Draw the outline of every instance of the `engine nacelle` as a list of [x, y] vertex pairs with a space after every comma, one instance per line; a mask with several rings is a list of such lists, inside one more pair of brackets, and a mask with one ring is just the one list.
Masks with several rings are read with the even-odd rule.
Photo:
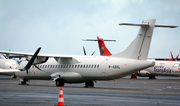
[[7, 59], [0, 59], [0, 68], [5, 69], [16, 69], [17, 67], [17, 62], [15, 60]]
[[150, 73], [150, 72], [143, 70], [142, 70], [138, 72], [137, 76], [145, 77], [149, 77]]
[[[34, 64], [39, 64], [47, 62], [47, 61], [49, 58], [50, 57], [45, 57], [40, 56], [36, 57], [36, 58], [33, 63]], [[28, 61], [33, 57], [31, 56], [26, 57], [28, 56], [25, 57]]]

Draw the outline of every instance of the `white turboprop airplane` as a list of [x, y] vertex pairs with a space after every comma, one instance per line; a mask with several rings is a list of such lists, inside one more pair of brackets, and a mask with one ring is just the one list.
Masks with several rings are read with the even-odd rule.
[[[56, 82], [56, 86], [64, 86], [64, 83], [81, 83], [85, 82], [86, 87], [90, 86], [94, 86], [94, 82], [92, 81], [103, 80], [111, 80], [124, 77], [139, 70], [142, 70], [152, 66], [155, 64], [153, 61], [146, 61], [148, 54], [152, 36], [153, 34], [154, 27], [177, 27], [175, 26], [155, 25], [155, 23], [156, 19], [147, 19], [142, 22], [142, 24], [137, 24], [123, 23], [119, 25], [126, 25], [141, 26], [137, 36], [133, 41], [128, 47], [127, 49], [120, 53], [110, 56], [86, 56], [64, 55], [52, 55], [38, 54], [37, 58], [33, 56], [35, 60], [34, 60], [33, 64], [42, 63], [44, 64], [38, 65], [38, 66], [41, 70], [38, 69], [32, 66], [29, 70], [29, 62], [22, 62], [18, 68], [19, 69], [8, 71], [11, 72], [15, 72], [16, 76], [24, 80], [20, 83], [26, 83], [27, 80], [31, 80], [35, 79], [42, 80], [49, 80], [54, 79]], [[24, 55], [28, 60], [32, 55], [32, 54], [26, 53], [13, 52], [5, 51], [0, 51], [0, 53], [6, 54], [7, 55], [11, 54]], [[0, 72], [7, 72], [4, 68]], [[31, 63], [32, 65], [32, 60]]]

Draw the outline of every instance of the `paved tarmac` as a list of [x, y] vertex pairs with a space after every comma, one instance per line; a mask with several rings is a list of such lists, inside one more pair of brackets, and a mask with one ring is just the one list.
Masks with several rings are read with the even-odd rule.
[[[65, 84], [65, 87], [63, 87], [64, 99], [65, 105], [68, 106], [111, 106], [152, 106], [156, 105], [161, 106], [180, 106], [180, 82], [179, 78], [159, 78], [155, 80], [151, 80], [144, 78], [133, 80], [126, 77], [121, 79], [109, 81], [99, 81], [95, 84], [95, 88], [84, 88], [84, 84]], [[2, 76], [0, 74], [0, 106], [52, 106], [57, 105], [59, 93], [60, 88], [55, 86], [55, 82], [51, 81], [31, 80], [28, 85], [18, 85], [20, 81], [18, 80], [11, 80], [10, 77]]]

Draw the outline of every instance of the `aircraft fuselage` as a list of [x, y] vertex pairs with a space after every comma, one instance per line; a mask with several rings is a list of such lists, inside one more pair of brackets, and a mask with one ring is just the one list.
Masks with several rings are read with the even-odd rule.
[[[137, 71], [144, 69], [153, 65], [155, 64], [153, 62], [140, 60], [130, 59], [117, 58], [109, 57], [103, 57], [85, 56], [81, 56], [79, 57], [74, 57], [81, 61], [79, 62], [72, 63], [64, 62], [58, 62], [53, 58], [49, 58], [49, 59], [46, 63], [40, 64], [37, 66], [42, 70], [38, 70], [36, 67], [32, 66], [31, 67], [29, 70], [29, 75], [27, 76], [26, 72], [15, 72], [16, 76], [21, 77], [19, 78], [30, 80], [34, 79], [38, 80], [39, 79], [50, 80], [50, 79], [59, 77], [64, 79], [66, 83], [73, 83], [84, 82], [94, 80], [110, 80], [120, 78]], [[18, 68], [20, 69], [24, 67], [27, 63], [27, 61], [23, 61]]]
[[140, 75], [145, 77], [146, 76], [153, 75], [168, 76], [180, 76], [180, 62], [176, 61], [155, 61], [156, 64], [153, 66], [139, 72], [138, 74], [140, 74]]

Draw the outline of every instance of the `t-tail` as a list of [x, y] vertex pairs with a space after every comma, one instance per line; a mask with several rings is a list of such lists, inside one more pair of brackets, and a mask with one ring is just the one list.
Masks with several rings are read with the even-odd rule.
[[97, 40], [95, 39], [83, 39], [83, 41], [98, 41], [99, 49], [101, 57], [102, 56], [111, 56], [112, 54], [111, 53], [107, 48], [104, 42], [105, 41], [117, 41], [115, 40], [104, 40], [103, 38], [99, 38], [99, 36], [97, 36]]
[[132, 42], [123, 52], [113, 55], [111, 56], [116, 57], [117, 57], [133, 59], [142, 60], [146, 60], [148, 55], [151, 41], [153, 33], [154, 27], [165, 27], [174, 28], [178, 26], [161, 25], [155, 25], [155, 23], [156, 19], [147, 19], [143, 21], [142, 24], [138, 24], [126, 23], [122, 23], [118, 25], [125, 25], [136, 26], [140, 26], [140, 29], [137, 35], [137, 36]]

